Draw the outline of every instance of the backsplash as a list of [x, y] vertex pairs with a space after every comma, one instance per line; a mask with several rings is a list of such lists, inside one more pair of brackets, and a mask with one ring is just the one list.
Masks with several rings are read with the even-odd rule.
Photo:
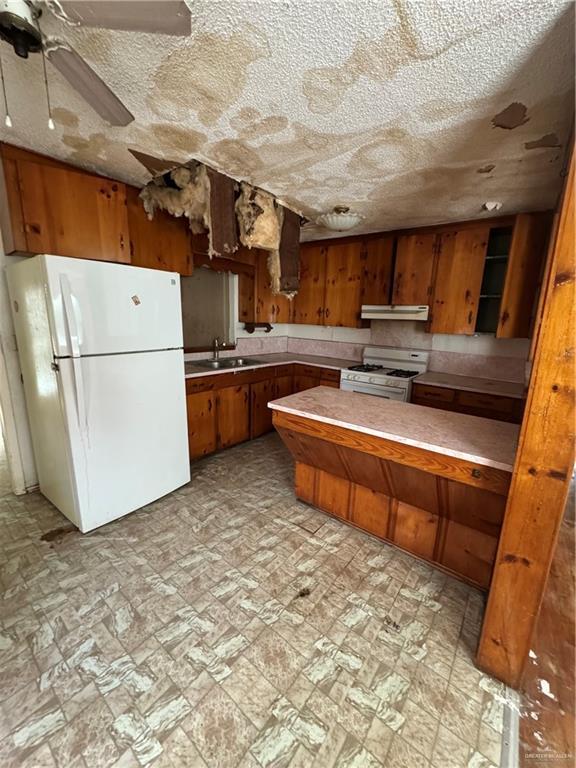
[[[497, 339], [490, 335], [460, 336], [425, 333], [424, 324], [415, 321], [373, 321], [369, 329], [358, 329], [287, 324], [276, 325], [270, 333], [247, 334], [242, 324], [237, 325], [237, 345], [235, 350], [221, 353], [221, 357], [258, 355], [291, 352], [295, 354], [314, 355], [360, 361], [365, 345], [426, 350], [430, 352], [429, 369], [440, 372], [519, 382], [525, 381], [526, 362], [529, 349], [529, 341], [524, 339]], [[196, 360], [209, 357], [210, 353], [185, 354], [185, 360]]]

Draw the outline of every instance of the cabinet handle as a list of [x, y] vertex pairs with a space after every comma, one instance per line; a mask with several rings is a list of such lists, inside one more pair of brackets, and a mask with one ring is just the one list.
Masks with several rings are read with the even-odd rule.
[[212, 399], [209, 399], [208, 404], [208, 411], [211, 412], [212, 408]]
[[329, 308], [327, 308], [324, 310], [324, 314], [325, 318], [328, 318], [330, 316], [330, 312]]

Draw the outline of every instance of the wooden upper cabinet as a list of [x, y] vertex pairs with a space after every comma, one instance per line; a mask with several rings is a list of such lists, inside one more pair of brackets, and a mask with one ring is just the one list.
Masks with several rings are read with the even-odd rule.
[[327, 249], [326, 264], [326, 287], [324, 303], [324, 325], [333, 326], [358, 327], [360, 323], [361, 297], [363, 265], [362, 260], [362, 241], [354, 241], [348, 244], [329, 245]]
[[268, 252], [262, 251], [255, 251], [256, 257], [256, 322], [283, 323], [291, 323], [292, 319], [294, 302], [282, 295], [277, 294], [273, 294], [271, 284], [272, 283], [268, 267]]
[[22, 217], [26, 242], [26, 250], [31, 253], [48, 253], [67, 256], [128, 263], [130, 259], [127, 209], [126, 202], [126, 186], [122, 183], [80, 172], [23, 160], [18, 162], [18, 177]]
[[183, 275], [190, 275], [193, 269], [192, 250], [188, 224], [186, 217], [177, 218], [163, 211], [156, 210], [152, 220], [148, 219], [139, 196], [140, 190], [131, 186], [127, 186], [127, 203], [131, 261], [133, 265], [178, 272]]
[[394, 271], [394, 278], [391, 303], [395, 305], [429, 305], [431, 300], [433, 275], [438, 235], [434, 233], [427, 234], [402, 235], [398, 238]]
[[474, 334], [489, 233], [489, 226], [442, 233], [440, 237], [430, 331], [434, 333], [457, 334]]
[[294, 305], [294, 317], [293, 322], [303, 324], [315, 324], [320, 325], [324, 324], [324, 307], [326, 276], [326, 260], [327, 248], [323, 245], [316, 245], [312, 243], [303, 243], [300, 250], [300, 279], [298, 292], [293, 301]]
[[372, 238], [364, 241], [362, 260], [363, 260], [363, 276], [362, 281], [361, 304], [372, 305], [389, 304], [391, 291], [393, 260], [394, 240], [393, 236], [385, 236], [377, 238]]
[[497, 338], [530, 338], [538, 293], [541, 282], [551, 224], [551, 216], [547, 213], [517, 214], [514, 226], [496, 333]]

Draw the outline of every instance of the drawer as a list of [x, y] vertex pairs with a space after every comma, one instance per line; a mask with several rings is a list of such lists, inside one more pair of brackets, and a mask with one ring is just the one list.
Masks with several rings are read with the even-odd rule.
[[296, 363], [294, 369], [295, 375], [302, 376], [320, 378], [320, 374], [322, 369], [320, 367], [307, 365], [300, 363]]
[[214, 390], [216, 386], [214, 386], [216, 377], [208, 375], [206, 376], [202, 376], [185, 379], [186, 387], [186, 394], [192, 394], [205, 391]]
[[430, 402], [450, 404], [454, 402], [456, 393], [455, 390], [446, 388], [429, 386], [415, 383], [412, 390], [412, 399], [422, 402], [430, 401]]
[[302, 376], [321, 378], [327, 380], [340, 382], [340, 370], [336, 369], [326, 368], [318, 366], [312, 366], [299, 363], [295, 363], [295, 374]]
[[277, 366], [273, 369], [274, 371], [274, 376], [276, 377], [293, 376], [293, 370], [294, 366], [291, 364], [286, 364], [284, 365]]
[[340, 381], [341, 371], [337, 369], [325, 368], [320, 369], [321, 380], [326, 381], [336, 382], [339, 384]]
[[516, 399], [503, 396], [465, 391], [459, 391], [457, 399], [458, 404], [464, 407], [484, 410], [501, 413], [513, 413], [517, 404]]

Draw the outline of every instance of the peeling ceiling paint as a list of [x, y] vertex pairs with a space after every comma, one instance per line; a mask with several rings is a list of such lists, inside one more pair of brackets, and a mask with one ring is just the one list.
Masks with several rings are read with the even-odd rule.
[[[338, 204], [346, 204], [366, 217], [357, 233], [483, 217], [482, 205], [487, 199], [502, 201], [502, 213], [553, 207], [561, 184], [560, 172], [573, 114], [573, 4], [556, 0], [340, 0], [313, 3], [308, 0], [230, 0], [196, 0], [191, 4], [192, 30], [189, 38], [68, 27], [46, 12], [43, 17], [43, 33], [68, 40], [124, 102], [137, 119], [125, 128], [112, 128], [99, 118], [49, 64], [49, 77], [56, 130], [48, 131], [41, 58], [18, 59], [6, 43], [0, 43], [13, 129], [0, 128], [2, 139], [141, 186], [151, 177], [128, 149], [171, 162], [196, 158], [232, 176], [268, 190], [311, 219]], [[303, 237], [308, 240], [332, 234], [314, 224], [304, 227]]]

